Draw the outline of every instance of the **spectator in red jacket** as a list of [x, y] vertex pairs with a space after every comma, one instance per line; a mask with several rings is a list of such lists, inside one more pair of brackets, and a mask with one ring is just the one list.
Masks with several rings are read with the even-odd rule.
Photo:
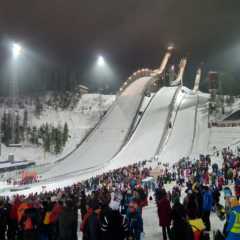
[[235, 182], [235, 194], [238, 200], [240, 199], [240, 178], [237, 178]]
[[164, 240], [167, 240], [167, 234], [169, 239], [170, 239], [171, 235], [170, 231], [171, 219], [171, 208], [169, 199], [167, 198], [167, 194], [165, 190], [162, 197], [160, 200], [157, 204], [158, 210], [159, 221], [159, 225], [162, 227], [163, 237]]

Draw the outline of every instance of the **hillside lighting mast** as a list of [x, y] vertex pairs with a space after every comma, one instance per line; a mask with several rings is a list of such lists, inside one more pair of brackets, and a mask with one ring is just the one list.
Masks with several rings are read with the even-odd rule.
[[23, 48], [21, 45], [21, 44], [15, 42], [11, 44], [12, 62], [12, 71], [11, 86], [12, 104], [13, 112], [12, 117], [13, 115], [12, 124], [12, 139], [14, 142], [15, 136], [15, 128], [14, 130], [15, 125], [15, 121], [17, 112], [17, 108], [15, 105], [14, 99], [17, 99], [18, 93], [18, 76], [19, 60], [23, 54]]
[[[101, 74], [103, 74], [103, 78], [105, 77], [104, 74], [105, 76], [104, 72], [106, 69], [106, 63], [105, 59], [101, 54], [99, 57], [98, 55], [97, 62], [97, 66], [99, 69]], [[103, 102], [102, 95], [104, 91], [104, 88], [100, 87], [102, 88], [99, 88], [99, 116], [101, 120], [102, 114], [102, 104]]]

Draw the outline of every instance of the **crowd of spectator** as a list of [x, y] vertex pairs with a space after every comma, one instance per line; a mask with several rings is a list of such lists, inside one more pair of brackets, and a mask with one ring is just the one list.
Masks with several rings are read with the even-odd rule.
[[[183, 159], [173, 166], [161, 165], [161, 171], [157, 177], [151, 177], [153, 164], [146, 161], [112, 171], [62, 189], [57, 189], [53, 191], [31, 194], [27, 196], [17, 195], [12, 198], [0, 198], [0, 240], [77, 240], [79, 229], [83, 240], [141, 240], [145, 238], [143, 216], [144, 208], [151, 202], [156, 202], [158, 218], [156, 222], [162, 229], [162, 236], [164, 240], [170, 239], [175, 240], [181, 239], [190, 240], [210, 239], [212, 224], [210, 216], [214, 214], [222, 221], [226, 222], [225, 227], [215, 234], [215, 239], [225, 239], [229, 240], [240, 239], [240, 208], [239, 204], [240, 192], [240, 158], [229, 149], [223, 149], [222, 152], [217, 152], [215, 158], [223, 159], [222, 164], [212, 162], [211, 157], [202, 155], [196, 162], [188, 159]], [[224, 204], [221, 200], [221, 194], [224, 195]]]

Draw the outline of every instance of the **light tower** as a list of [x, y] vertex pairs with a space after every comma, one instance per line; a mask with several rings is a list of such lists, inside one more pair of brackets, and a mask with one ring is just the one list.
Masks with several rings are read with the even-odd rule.
[[17, 112], [16, 99], [17, 101], [18, 92], [19, 90], [18, 85], [19, 75], [18, 77], [19, 72], [18, 70], [20, 62], [19, 61], [19, 60], [23, 53], [23, 48], [20, 43], [13, 42], [11, 46], [12, 60], [12, 70], [11, 68], [12, 73], [10, 91], [12, 103], [12, 141], [14, 144], [15, 138], [15, 123]]
[[104, 67], [105, 64], [105, 60], [103, 56], [101, 54], [99, 57], [98, 55], [97, 64], [99, 67]]
[[21, 55], [22, 51], [22, 46], [21, 45], [17, 43], [13, 43], [12, 46], [12, 55], [14, 59], [19, 59], [17, 58]]

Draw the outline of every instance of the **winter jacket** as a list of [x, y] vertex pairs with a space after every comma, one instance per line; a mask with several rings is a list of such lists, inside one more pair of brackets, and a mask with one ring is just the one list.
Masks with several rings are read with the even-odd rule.
[[113, 240], [111, 239], [118, 240], [124, 240], [126, 237], [128, 233], [128, 225], [126, 217], [123, 217], [118, 210], [115, 210], [109, 209], [109, 211], [105, 212], [105, 214], [101, 216], [100, 224], [101, 230], [101, 239], [108, 240]]
[[191, 227], [189, 223], [185, 220], [180, 220], [182, 221], [177, 220], [173, 222], [173, 226], [171, 230], [172, 230], [172, 240], [177, 240], [181, 239], [188, 240], [194, 240], [194, 235]]
[[0, 230], [5, 229], [6, 229], [7, 222], [8, 218], [7, 213], [8, 215], [7, 210], [6, 208], [2, 206], [1, 208], [0, 206], [0, 220], [1, 218]]
[[31, 207], [25, 209], [23, 214], [19, 223], [23, 232], [23, 239], [26, 240], [33, 240], [37, 239], [38, 232], [40, 221], [40, 215], [38, 209]]
[[203, 197], [202, 208], [203, 212], [211, 211], [213, 204], [213, 197], [211, 192], [210, 191], [207, 191], [203, 192]]
[[236, 206], [238, 207], [233, 208], [228, 217], [226, 230], [227, 237], [226, 240], [239, 240], [240, 238], [240, 233], [235, 233], [233, 230], [234, 227], [236, 223], [239, 224], [240, 224], [239, 222], [240, 216], [238, 215], [237, 217], [237, 214], [240, 214], [240, 206]]
[[171, 210], [170, 201], [166, 198], [168, 197], [163, 197], [158, 203], [157, 205], [158, 209], [159, 223], [160, 226], [170, 226], [171, 222]]
[[82, 220], [83, 220], [86, 213], [87, 213], [86, 202], [86, 197], [87, 196], [83, 195], [82, 196], [80, 203], [81, 216]]
[[64, 208], [62, 212], [60, 213], [58, 221], [59, 227], [59, 240], [69, 240], [69, 239], [73, 240], [77, 240], [77, 232], [78, 216], [77, 209], [71, 208]]
[[84, 232], [85, 226], [87, 225], [88, 219], [93, 213], [93, 209], [92, 208], [88, 208], [87, 211], [87, 213], [86, 213], [80, 226], [80, 231]]
[[20, 222], [23, 216], [26, 209], [31, 208], [31, 207], [28, 203], [24, 202], [20, 204], [17, 209], [17, 216], [18, 222]]
[[186, 211], [184, 207], [181, 203], [178, 202], [174, 204], [172, 209], [172, 213], [171, 214], [173, 222], [176, 221], [182, 221], [186, 219]]
[[137, 211], [133, 213], [132, 213], [128, 211], [127, 213], [128, 227], [129, 231], [129, 235], [132, 236], [134, 240], [140, 240], [140, 236], [143, 231], [143, 220], [139, 212]]
[[101, 240], [100, 222], [100, 218], [99, 214], [98, 214], [94, 211], [89, 217], [87, 221], [87, 223], [84, 230], [84, 240]]
[[240, 195], [240, 179], [237, 179], [235, 183], [235, 193], [238, 198]]
[[63, 209], [63, 208], [59, 203], [55, 203], [55, 204], [51, 212], [50, 217], [50, 223], [55, 223], [58, 219], [59, 216]]
[[18, 220], [18, 211], [17, 213], [20, 204], [22, 203], [20, 201], [17, 197], [14, 202], [10, 207], [10, 209], [9, 216], [11, 220], [19, 221]]
[[193, 240], [193, 232], [191, 227], [187, 221], [186, 218], [186, 212], [184, 207], [181, 203], [177, 202], [178, 203], [175, 203], [172, 209], [172, 218], [173, 222], [172, 233], [172, 240], [184, 239], [185, 240]]

